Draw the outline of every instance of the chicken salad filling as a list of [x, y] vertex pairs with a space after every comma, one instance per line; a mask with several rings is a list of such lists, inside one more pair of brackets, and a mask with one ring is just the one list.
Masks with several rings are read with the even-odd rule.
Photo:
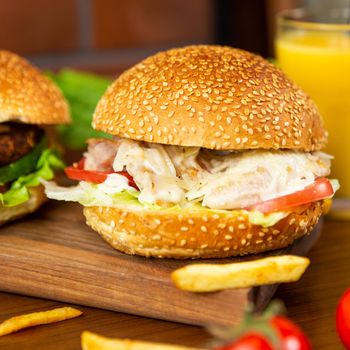
[[126, 193], [143, 205], [164, 208], [176, 206], [183, 207], [198, 205], [215, 210], [229, 210], [246, 208], [255, 204], [301, 191], [314, 183], [315, 179], [329, 175], [330, 171], [331, 156], [321, 152], [306, 153], [287, 150], [253, 150], [234, 152], [221, 152], [195, 147], [189, 147], [155, 144], [114, 137], [114, 140], [92, 139], [88, 141], [88, 150], [84, 155], [84, 161], [74, 171], [80, 176], [71, 178], [82, 180], [78, 186], [69, 189], [46, 183], [47, 196], [54, 199], [78, 201], [85, 205], [103, 205], [114, 206], [118, 205], [118, 198]]

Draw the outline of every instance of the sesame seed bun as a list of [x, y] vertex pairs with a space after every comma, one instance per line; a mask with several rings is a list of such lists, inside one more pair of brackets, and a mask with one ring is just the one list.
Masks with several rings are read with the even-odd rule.
[[31, 124], [60, 124], [70, 122], [69, 109], [66, 101], [58, 88], [36, 68], [31, 65], [27, 60], [11, 52], [0, 50], [0, 122], [15, 121]]
[[261, 57], [245, 51], [228, 47], [200, 45], [174, 49], [159, 53], [146, 59], [124, 73], [109, 87], [97, 106], [93, 120], [94, 128], [121, 137], [157, 143], [186, 146], [194, 146], [222, 150], [263, 149], [293, 149], [303, 151], [311, 151], [323, 148], [328, 138], [316, 106], [308, 96], [285, 76], [278, 68]]
[[3, 207], [0, 203], [0, 226], [10, 221], [17, 219], [35, 211], [47, 200], [47, 198], [44, 191], [44, 187], [41, 185], [34, 187], [30, 188], [30, 199], [24, 203], [13, 207]]
[[247, 214], [240, 210], [228, 211], [221, 211], [185, 209], [178, 211], [164, 209], [160, 210], [148, 210], [136, 211], [106, 207], [84, 207], [84, 214], [88, 224], [96, 231], [111, 245], [116, 249], [129, 254], [135, 254], [150, 257], [183, 259], [188, 258], [218, 258], [241, 255], [252, 253], [260, 253], [265, 251], [284, 247], [292, 243], [296, 239], [310, 232], [317, 222], [322, 212], [323, 202], [319, 201], [294, 208], [292, 212], [273, 226], [265, 228], [261, 226], [250, 223]]

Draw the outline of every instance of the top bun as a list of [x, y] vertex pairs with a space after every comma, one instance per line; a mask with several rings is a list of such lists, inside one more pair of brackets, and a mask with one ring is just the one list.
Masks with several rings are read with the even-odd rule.
[[58, 124], [70, 122], [69, 109], [67, 103], [59, 89], [37, 69], [30, 64], [27, 60], [11, 52], [0, 50], [0, 122], [13, 121], [17, 121], [30, 124]]
[[228, 47], [200, 45], [174, 49], [159, 53], [144, 60], [124, 73], [109, 87], [97, 106], [93, 120], [93, 127], [111, 134], [126, 138], [157, 143], [186, 146], [194, 146], [222, 150], [265, 149], [292, 149], [306, 151], [320, 150], [325, 144], [328, 138], [316, 106], [308, 96], [285, 76], [280, 70], [260, 56], [241, 50]]

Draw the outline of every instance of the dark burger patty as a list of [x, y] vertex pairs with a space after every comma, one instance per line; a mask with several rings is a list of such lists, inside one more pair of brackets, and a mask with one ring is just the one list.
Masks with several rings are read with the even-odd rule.
[[16, 123], [7, 123], [0, 123], [0, 167], [4, 166], [16, 161], [24, 156], [39, 142], [43, 135], [44, 131], [36, 126], [32, 125]]

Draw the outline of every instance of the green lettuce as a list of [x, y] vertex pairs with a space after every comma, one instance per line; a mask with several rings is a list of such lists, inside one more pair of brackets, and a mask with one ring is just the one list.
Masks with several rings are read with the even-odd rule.
[[[250, 222], [254, 225], [265, 227], [270, 227], [275, 225], [279, 221], [288, 216], [289, 212], [285, 211], [279, 211], [266, 214], [255, 210], [251, 211], [243, 210], [244, 214], [247, 214]], [[126, 206], [130, 205], [142, 207], [149, 209], [158, 210], [187, 210], [177, 205], [167, 208], [163, 208], [154, 204], [142, 203], [138, 202], [138, 196], [139, 192], [135, 191], [135, 192], [124, 191], [120, 193], [113, 195], [113, 198], [118, 201], [119, 205]], [[216, 210], [203, 207], [199, 202], [187, 208], [194, 210], [203, 210], [215, 213], [224, 212], [224, 210]]]
[[57, 73], [47, 72], [48, 77], [58, 85], [69, 104], [72, 118], [72, 123], [68, 125], [61, 125], [57, 127], [59, 134], [61, 143], [66, 146], [72, 149], [82, 149], [86, 147], [86, 139], [96, 137], [110, 138], [112, 136], [96, 130], [91, 127], [92, 117], [97, 103], [112, 80], [103, 76], [89, 73], [76, 71], [69, 69], [64, 69]]
[[34, 171], [28, 174], [20, 176], [19, 178], [12, 183], [10, 189], [4, 193], [0, 193], [0, 202], [3, 206], [7, 207], [11, 207], [16, 206], [25, 202], [30, 199], [30, 195], [29, 188], [39, 186], [41, 179], [48, 180], [54, 179], [54, 169], [63, 169], [65, 165], [57, 155], [55, 151], [51, 149], [45, 149], [42, 153], [38, 161]]
[[[194, 210], [200, 212], [224, 213], [228, 211], [224, 210], [215, 210], [204, 207], [199, 203], [188, 204], [190, 206], [182, 207], [179, 205], [175, 205], [171, 207], [161, 207], [155, 204], [140, 202], [138, 199], [140, 192], [134, 189], [124, 190], [115, 194], [109, 194], [102, 191], [97, 184], [94, 184], [83, 181], [76, 186], [70, 187], [62, 187], [57, 185], [53, 182], [44, 182], [47, 196], [52, 199], [78, 202], [85, 206], [98, 206], [115, 207], [134, 210], [140, 210], [175, 211]], [[272, 226], [280, 220], [287, 216], [288, 212], [283, 211], [266, 214], [256, 211], [248, 211], [242, 209], [242, 213], [248, 215], [249, 221], [254, 225], [260, 225], [263, 227], [267, 227]]]
[[47, 147], [47, 140], [44, 136], [41, 141], [28, 153], [20, 159], [0, 168], [0, 184], [4, 184], [9, 183], [16, 179], [21, 175], [30, 173], [34, 170], [39, 159], [42, 153]]
[[268, 214], [262, 213], [256, 210], [252, 210], [254, 211], [244, 211], [248, 216], [249, 217], [249, 221], [254, 225], [258, 225], [264, 227], [268, 227], [273, 226], [279, 221], [285, 217], [290, 213], [284, 211], [280, 211], [269, 213]]

